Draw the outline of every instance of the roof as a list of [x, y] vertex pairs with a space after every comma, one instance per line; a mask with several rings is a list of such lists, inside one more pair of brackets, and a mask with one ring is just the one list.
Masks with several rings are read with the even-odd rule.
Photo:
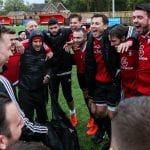
[[18, 16], [21, 15], [19, 16], [24, 15], [27, 13], [24, 11], [12, 11], [8, 13], [7, 16]]
[[64, 11], [68, 12], [68, 8], [67, 10], [66, 7], [62, 4], [64, 3], [58, 2], [54, 2], [56, 3], [48, 2], [50, 3], [42, 4], [36, 4], [36, 3], [31, 5], [31, 7], [30, 11], [33, 12], [46, 12], [53, 13], [62, 12], [66, 12]]
[[47, 3], [44, 8], [44, 11], [47, 12], [53, 12], [54, 13], [58, 11], [54, 4], [52, 3]]
[[61, 3], [57, 3], [57, 6], [56, 6], [59, 12], [67, 12], [65, 13], [71, 12], [62, 4], [64, 3], [59, 2]]
[[58, 3], [57, 3], [56, 7], [59, 8], [60, 8], [64, 10], [69, 10], [63, 5], [64, 4], [60, 2]]
[[30, 10], [30, 11], [37, 12], [43, 11], [43, 10], [46, 5], [47, 4], [32, 4]]

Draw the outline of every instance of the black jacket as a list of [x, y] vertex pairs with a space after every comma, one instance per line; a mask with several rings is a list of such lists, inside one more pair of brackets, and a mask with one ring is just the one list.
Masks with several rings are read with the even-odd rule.
[[60, 28], [60, 29], [56, 36], [53, 36], [49, 31], [45, 30], [43, 31], [44, 37], [44, 42], [52, 49], [53, 53], [53, 57], [47, 61], [47, 67], [51, 69], [54, 74], [57, 74], [69, 71], [71, 71], [72, 65], [72, 55], [70, 53], [66, 52], [65, 51], [63, 48], [66, 42], [67, 41], [69, 40], [69, 36], [71, 32], [71, 29], [67, 28], [68, 29], [64, 28]]
[[20, 74], [19, 84], [19, 88], [23, 88], [23, 89], [32, 91], [34, 90], [41, 89], [39, 88], [43, 87], [43, 82], [44, 76], [46, 73], [47, 72], [46, 67], [45, 61], [46, 55], [45, 51], [42, 45], [40, 51], [36, 51], [32, 46], [31, 41], [32, 43], [32, 38], [37, 35], [42, 37], [43, 39], [43, 35], [41, 31], [39, 30], [35, 30], [31, 33], [29, 41], [30, 47], [26, 49], [24, 53], [21, 57]]
[[45, 51], [43, 49], [39, 52], [37, 52], [32, 48], [31, 47], [28, 49], [26, 49], [24, 54], [22, 55], [21, 60], [20, 72], [19, 87], [28, 90], [34, 90], [38, 89], [43, 86], [43, 82], [44, 76], [46, 73], [45, 60], [46, 54], [45, 56]]
[[[107, 30], [106, 29], [102, 35], [101, 44], [102, 49], [102, 53], [105, 65], [108, 72], [114, 83], [115, 83], [118, 76], [117, 77], [117, 72], [120, 66], [119, 54], [116, 51], [113, 47], [111, 47], [108, 37], [109, 31]], [[93, 49], [93, 39], [94, 39], [91, 33], [89, 33], [88, 37], [88, 41], [85, 55], [85, 59], [86, 75], [86, 79], [89, 92], [90, 95], [92, 96], [95, 84], [95, 82], [96, 68], [97, 68], [94, 56]]]

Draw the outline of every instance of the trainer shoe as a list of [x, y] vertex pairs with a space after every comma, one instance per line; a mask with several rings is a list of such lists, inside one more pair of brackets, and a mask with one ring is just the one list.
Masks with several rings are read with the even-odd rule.
[[72, 114], [71, 117], [71, 122], [73, 127], [76, 127], [78, 123], [76, 114]]
[[94, 118], [91, 117], [88, 122], [87, 124], [87, 128], [90, 128], [94, 126]]
[[90, 128], [89, 128], [87, 132], [85, 133], [90, 136], [91, 135], [95, 135], [98, 130], [98, 126], [95, 124]]

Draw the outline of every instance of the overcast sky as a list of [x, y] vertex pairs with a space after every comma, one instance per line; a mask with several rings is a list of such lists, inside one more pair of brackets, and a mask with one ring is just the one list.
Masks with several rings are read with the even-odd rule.
[[45, 0], [24, 0], [25, 3], [30, 3], [28, 4], [37, 3], [44, 3]]

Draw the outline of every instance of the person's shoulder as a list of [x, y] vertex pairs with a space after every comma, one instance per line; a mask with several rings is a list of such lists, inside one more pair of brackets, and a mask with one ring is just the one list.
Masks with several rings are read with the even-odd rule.
[[50, 32], [49, 31], [45, 29], [45, 30], [42, 31], [43, 35], [46, 36], [50, 36]]
[[41, 32], [46, 33], [49, 31], [45, 29]]
[[108, 27], [108, 28], [104, 30], [103, 34], [108, 35], [111, 29], [111, 27]]
[[7, 78], [2, 75], [0, 75], [0, 93], [4, 93], [8, 95], [6, 88], [4, 85], [5, 82], [9, 87], [8, 83], [10, 83], [11, 87], [12, 86], [10, 82], [9, 82]]
[[88, 40], [93, 38], [93, 36], [92, 32], [88, 32], [87, 34], [87, 38]]
[[60, 30], [61, 32], [66, 33], [72, 33], [72, 32], [71, 28], [63, 27], [61, 27]]
[[109, 26], [106, 30], [105, 29], [102, 35], [102, 40], [103, 38], [105, 42], [108, 41], [109, 34], [110, 30]]
[[70, 27], [62, 27], [59, 29], [66, 31], [72, 31]]

